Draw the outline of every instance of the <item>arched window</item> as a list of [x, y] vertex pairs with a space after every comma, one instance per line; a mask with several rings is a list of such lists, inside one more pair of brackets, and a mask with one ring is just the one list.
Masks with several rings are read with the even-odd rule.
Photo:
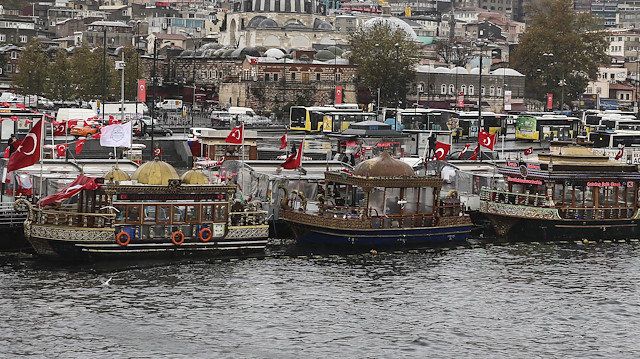
[[490, 96], [495, 96], [495, 88], [494, 86], [490, 86]]
[[485, 86], [482, 86], [481, 89], [481, 93], [484, 97], [485, 93]]
[[442, 84], [441, 87], [441, 94], [446, 94], [447, 88], [446, 84]]
[[468, 89], [469, 95], [474, 95], [474, 87], [473, 85], [469, 85], [469, 91]]
[[420, 83], [418, 86], [418, 92], [424, 92], [424, 83]]
[[503, 88], [499, 87], [497, 89], [497, 96], [500, 97], [502, 96], [502, 89]]
[[454, 94], [455, 90], [455, 86], [452, 84], [450, 84], [449, 87], [449, 94]]
[[466, 85], [462, 85], [461, 88], [461, 92], [465, 95], [467, 94], [466, 87]]

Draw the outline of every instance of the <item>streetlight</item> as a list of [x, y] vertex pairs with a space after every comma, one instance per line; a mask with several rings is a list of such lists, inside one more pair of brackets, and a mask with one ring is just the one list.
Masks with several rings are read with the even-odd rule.
[[182, 32], [186, 34], [192, 40], [194, 47], [192, 55], [192, 78], [193, 90], [192, 94], [191, 115], [191, 127], [193, 127], [194, 117], [195, 104], [196, 96], [196, 91], [195, 72], [196, 74], [195, 65], [195, 58], [197, 46], [193, 34], [181, 29], [180, 32]]
[[635, 110], [636, 114], [638, 114], [640, 110], [640, 104], [638, 100], [639, 99], [638, 94], [638, 84], [640, 80], [640, 47], [636, 47], [636, 68], [635, 95]]
[[[140, 20], [136, 20], [135, 22], [136, 26], [136, 33], [134, 37], [135, 39], [136, 61], [136, 78], [137, 88], [138, 90], [140, 85], [139, 82], [139, 55], [138, 51], [139, 45], [139, 27], [141, 22]], [[138, 117], [138, 105], [139, 99], [137, 95], [137, 90], [136, 92], [136, 105], [135, 109], [136, 113], [136, 117]], [[141, 125], [141, 129], [143, 129], [144, 125]]]
[[479, 76], [478, 101], [478, 126], [482, 126], [482, 115], [481, 111], [482, 103], [482, 86], [483, 54], [483, 47], [487, 44], [483, 42], [479, 42], [475, 44], [480, 48]]
[[102, 112], [102, 118], [104, 122], [104, 106], [106, 90], [106, 46], [107, 40], [106, 42], [107, 29], [106, 24], [103, 24], [103, 55], [102, 78], [102, 104], [101, 102], [102, 109], [101, 114]]
[[396, 102], [395, 106], [396, 110], [395, 119], [395, 125], [394, 130], [398, 131], [398, 122], [399, 100], [399, 84], [398, 73], [399, 49], [400, 45], [399, 43], [395, 43], [396, 55], [395, 77], [395, 98]]
[[154, 36], [153, 41], [154, 41], [153, 46], [153, 64], [151, 76], [152, 76], [153, 88], [152, 98], [151, 115], [151, 159], [155, 158], [154, 135], [155, 111], [156, 104], [157, 88], [156, 66], [157, 58], [157, 36]]
[[[553, 53], [548, 53], [544, 52], [543, 55], [545, 59], [546, 65], [547, 63], [546, 76], [546, 95], [547, 103], [548, 101], [550, 88], [549, 87], [549, 76], [550, 78], [549, 73], [550, 73], [549, 68], [552, 64], [553, 57]], [[547, 105], [547, 110], [550, 111], [553, 109], [553, 103], [551, 103], [551, 107], [548, 106], [548, 103]]]
[[334, 57], [334, 61], [333, 82], [334, 101], [334, 105], [335, 105], [337, 100], [336, 96], [337, 78], [337, 41], [341, 39], [339, 38], [332, 38], [330, 39], [334, 41], [334, 47], [333, 51]]

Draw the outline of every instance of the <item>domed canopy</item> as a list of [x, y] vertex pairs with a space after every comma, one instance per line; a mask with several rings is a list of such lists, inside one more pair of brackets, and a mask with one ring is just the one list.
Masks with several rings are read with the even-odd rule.
[[375, 158], [364, 161], [357, 165], [353, 171], [353, 174], [357, 176], [368, 177], [383, 177], [406, 176], [415, 176], [415, 173], [411, 166], [401, 161], [392, 158], [386, 150], [381, 155]]
[[209, 179], [205, 174], [195, 167], [194, 168], [184, 173], [180, 178], [183, 184], [207, 184], [209, 183]]
[[119, 169], [116, 165], [112, 170], [108, 172], [104, 175], [104, 179], [107, 181], [130, 181], [131, 179], [129, 175], [123, 171]]
[[180, 179], [174, 167], [167, 163], [156, 159], [156, 160], [145, 163], [139, 167], [132, 175], [132, 179], [138, 181], [138, 183], [152, 185], [168, 185], [169, 179]]

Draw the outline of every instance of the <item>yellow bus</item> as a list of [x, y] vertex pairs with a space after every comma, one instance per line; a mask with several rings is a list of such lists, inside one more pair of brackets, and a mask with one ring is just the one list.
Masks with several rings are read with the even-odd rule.
[[326, 114], [333, 112], [345, 112], [360, 113], [363, 111], [354, 104], [342, 104], [340, 105], [335, 105], [339, 108], [332, 106], [315, 107], [295, 106], [290, 107], [290, 123], [289, 128], [292, 130], [296, 130], [310, 132], [323, 132], [325, 127], [324, 122]]
[[580, 119], [576, 117], [570, 117], [563, 115], [559, 115], [551, 114], [547, 115], [527, 114], [521, 114], [516, 121], [516, 140], [530, 140], [534, 141], [549, 140], [567, 140], [577, 138], [581, 123]]

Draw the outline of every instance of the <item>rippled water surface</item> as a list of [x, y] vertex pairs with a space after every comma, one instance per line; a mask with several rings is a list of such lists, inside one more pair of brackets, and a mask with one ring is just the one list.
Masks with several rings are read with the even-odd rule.
[[0, 254], [0, 309], [3, 319], [0, 326], [1, 357], [93, 358], [325, 358], [635, 358], [640, 357], [640, 295], [640, 244], [604, 244], [584, 246], [572, 245], [525, 245], [457, 250], [440, 253], [394, 254], [371, 256], [245, 260], [230, 262], [160, 263], [141, 266], [61, 267], [42, 263], [26, 255]]

